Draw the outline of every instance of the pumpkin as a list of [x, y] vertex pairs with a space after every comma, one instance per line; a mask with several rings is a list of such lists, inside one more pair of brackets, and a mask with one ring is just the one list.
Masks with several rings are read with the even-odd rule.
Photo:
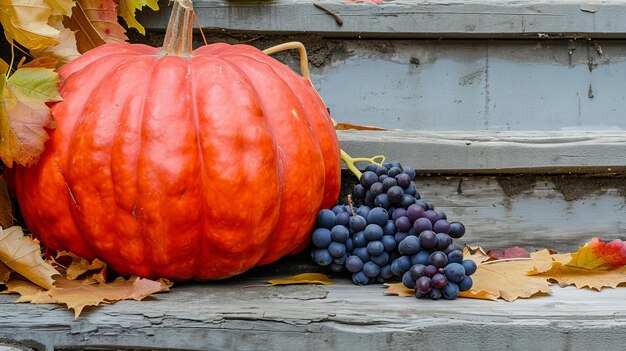
[[19, 204], [28, 227], [52, 251], [67, 250], [86, 258], [101, 258], [116, 272], [152, 278], [161, 277], [177, 280], [206, 280], [230, 277], [258, 265], [267, 264], [306, 247], [318, 211], [333, 205], [337, 200], [340, 183], [340, 153], [338, 141], [327, 109], [310, 82], [279, 62], [251, 46], [218, 43], [191, 50], [191, 1], [175, 1], [163, 48], [127, 43], [109, 44], [93, 49], [60, 69], [62, 101], [50, 107], [56, 123], [38, 164], [30, 168], [19, 168], [16, 173], [16, 188]]

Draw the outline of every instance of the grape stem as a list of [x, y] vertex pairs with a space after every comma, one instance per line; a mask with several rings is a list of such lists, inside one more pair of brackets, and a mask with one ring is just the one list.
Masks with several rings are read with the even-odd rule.
[[[311, 85], [322, 101], [323, 103], [323, 100], [313, 85], [311, 80], [309, 67], [308, 64], [308, 58], [305, 46], [299, 42], [289, 42], [274, 46], [264, 50], [263, 53], [270, 55], [287, 50], [298, 50], [300, 58], [300, 65], [301, 75], [308, 80]], [[367, 162], [381, 166], [384, 161], [384, 156], [380, 155], [370, 158], [353, 158], [343, 150], [340, 150], [341, 158], [351, 172], [359, 179], [360, 179], [362, 173], [355, 165], [356, 162]], [[330, 117], [334, 127], [336, 128], [337, 122], [331, 117]], [[377, 162], [378, 158], [382, 161]]]
[[350, 211], [352, 216], [355, 216], [356, 214], [353, 207], [352, 196], [351, 194], [348, 194], [347, 199], [348, 205], [350, 209]]

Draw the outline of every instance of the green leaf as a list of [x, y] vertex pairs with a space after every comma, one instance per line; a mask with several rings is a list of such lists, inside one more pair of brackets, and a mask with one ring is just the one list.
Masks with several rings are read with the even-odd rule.
[[118, 13], [124, 20], [128, 26], [128, 27], [137, 29], [142, 35], [145, 35], [145, 28], [136, 20], [135, 13], [136, 10], [140, 10], [145, 6], [146, 6], [155, 11], [159, 10], [158, 0], [120, 0], [119, 2]]
[[46, 68], [19, 68], [8, 79], [4, 73], [0, 74], [0, 158], [10, 168], [15, 162], [25, 166], [30, 166], [36, 163], [44, 149], [44, 143], [48, 138], [48, 134], [44, 128], [54, 128], [54, 123], [49, 108], [45, 102], [62, 101], [58, 91], [58, 83], [60, 78], [54, 70]]

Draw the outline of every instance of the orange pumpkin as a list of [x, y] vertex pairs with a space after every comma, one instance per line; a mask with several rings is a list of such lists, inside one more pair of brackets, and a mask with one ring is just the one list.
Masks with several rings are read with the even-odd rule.
[[192, 279], [203, 280], [230, 277], [257, 265], [269, 263], [306, 246], [317, 211], [336, 202], [340, 183], [340, 157], [338, 141], [327, 109], [309, 82], [284, 65], [251, 46], [214, 44], [191, 51], [191, 6], [176, 2], [163, 49], [128, 43], [105, 45], [90, 51], [61, 69], [62, 84], [59, 92], [64, 99], [51, 108], [56, 125], [38, 164], [31, 168], [18, 168], [16, 175], [16, 188], [19, 204], [28, 226], [49, 249], [70, 251], [86, 258], [100, 258], [118, 273], [183, 280]]

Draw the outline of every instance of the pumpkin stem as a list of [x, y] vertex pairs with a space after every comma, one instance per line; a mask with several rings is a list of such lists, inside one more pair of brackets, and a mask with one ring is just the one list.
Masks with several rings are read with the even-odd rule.
[[193, 23], [193, 4], [191, 0], [174, 0], [172, 11], [166, 31], [164, 42], [160, 54], [163, 55], [190, 56], [193, 50], [192, 45]]
[[350, 171], [351, 171], [359, 180], [362, 174], [361, 172], [355, 165], [356, 162], [368, 162], [372, 164], [379, 165], [379, 166], [384, 163], [385, 157], [382, 155], [375, 156], [371, 158], [353, 158], [343, 150], [340, 150], [341, 154], [341, 158], [344, 162]]

